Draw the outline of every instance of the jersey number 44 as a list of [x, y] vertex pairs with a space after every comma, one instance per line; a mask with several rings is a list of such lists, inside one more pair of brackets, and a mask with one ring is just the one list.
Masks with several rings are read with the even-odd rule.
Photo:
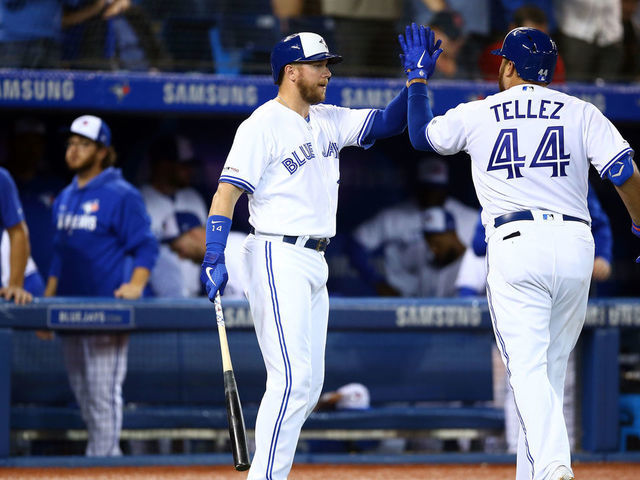
[[[529, 164], [529, 168], [550, 168], [552, 177], [567, 176], [566, 169], [570, 162], [570, 155], [565, 152], [564, 133], [564, 126], [550, 126], [545, 131], [539, 143], [533, 158]], [[526, 167], [527, 157], [519, 154], [518, 143], [518, 131], [514, 128], [501, 129], [493, 148], [492, 153], [486, 171], [507, 170], [507, 179], [524, 177], [520, 169]]]

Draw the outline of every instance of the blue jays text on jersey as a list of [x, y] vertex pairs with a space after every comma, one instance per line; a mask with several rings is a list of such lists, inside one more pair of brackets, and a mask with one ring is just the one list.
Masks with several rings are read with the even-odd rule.
[[[316, 158], [314, 153], [312, 144], [311, 142], [307, 142], [291, 152], [291, 156], [286, 158], [281, 162], [291, 175], [294, 173], [308, 161]], [[336, 142], [330, 141], [326, 151], [321, 152], [324, 158], [332, 157], [337, 159], [339, 156], [339, 151]]]

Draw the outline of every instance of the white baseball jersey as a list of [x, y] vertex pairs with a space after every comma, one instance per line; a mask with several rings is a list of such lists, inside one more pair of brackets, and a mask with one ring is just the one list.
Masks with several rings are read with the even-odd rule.
[[374, 110], [368, 109], [357, 110], [322, 104], [311, 106], [308, 121], [274, 99], [259, 107], [239, 127], [219, 181], [233, 184], [245, 190], [249, 195], [250, 222], [257, 232], [284, 235], [322, 237], [334, 237], [336, 229], [336, 216], [339, 181], [339, 152], [343, 147], [355, 145], [369, 147], [361, 143]]
[[188, 259], [181, 258], [169, 247], [168, 243], [192, 228], [204, 225], [207, 219], [208, 211], [203, 200], [196, 190], [192, 188], [185, 188], [177, 191], [174, 196], [165, 195], [149, 185], [144, 185], [141, 190], [151, 221], [151, 230], [160, 243], [159, 253], [156, 265], [151, 273], [150, 283], [156, 296], [165, 297], [171, 296], [186, 297], [197, 296], [200, 291], [200, 265]]
[[536, 85], [519, 85], [481, 100], [460, 105], [441, 116], [435, 117], [426, 128], [427, 141], [437, 153], [448, 155], [464, 150], [472, 157], [472, 173], [477, 195], [482, 207], [482, 221], [487, 231], [487, 239], [492, 234], [494, 218], [510, 212], [542, 208], [590, 221], [587, 205], [588, 169], [591, 162], [602, 176], [613, 162], [632, 149], [608, 119], [592, 104], [554, 90]]

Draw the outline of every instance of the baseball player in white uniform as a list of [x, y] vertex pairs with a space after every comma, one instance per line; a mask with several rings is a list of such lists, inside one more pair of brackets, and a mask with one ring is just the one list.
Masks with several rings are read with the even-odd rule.
[[568, 357], [576, 342], [584, 322], [594, 257], [594, 245], [587, 206], [588, 170], [591, 164], [615, 185], [632, 218], [632, 231], [640, 237], [640, 177], [632, 159], [633, 151], [614, 126], [591, 104], [549, 88], [557, 57], [557, 49], [553, 40], [541, 31], [530, 28], [515, 28], [505, 38], [501, 49], [492, 52], [503, 57], [499, 73], [500, 92], [478, 101], [463, 104], [434, 119], [427, 98], [427, 83], [440, 51], [431, 31], [413, 25], [400, 40], [405, 55], [409, 88], [408, 121], [411, 141], [416, 149], [432, 150], [444, 155], [464, 151], [470, 155], [475, 188], [483, 210], [482, 219], [487, 234], [488, 298], [495, 335], [513, 390], [521, 427], [517, 455], [517, 480], [570, 480], [574, 478], [571, 468], [569, 440], [562, 412], [564, 379]]
[[356, 228], [353, 235], [366, 254], [367, 266], [373, 265], [374, 252], [380, 251], [383, 265], [382, 275], [371, 266], [372, 273], [360, 274], [376, 285], [379, 295], [399, 295], [407, 297], [434, 296], [449, 296], [445, 290], [453, 287], [453, 281], [446, 284], [440, 281], [440, 275], [443, 271], [440, 266], [432, 265], [434, 255], [424, 238], [425, 211], [434, 207], [442, 207], [453, 215], [457, 236], [465, 246], [469, 246], [474, 233], [477, 210], [466, 205], [454, 197], [447, 195], [449, 179], [449, 169], [447, 163], [439, 157], [423, 159], [418, 165], [417, 176], [419, 184], [413, 198], [400, 204], [386, 208]]
[[266, 390], [256, 420], [256, 449], [248, 479], [286, 479], [291, 467], [301, 427], [316, 404], [322, 389], [324, 373], [324, 356], [329, 305], [326, 284], [328, 271], [324, 256], [329, 240], [335, 234], [338, 189], [340, 180], [339, 153], [346, 146], [369, 147], [377, 139], [401, 133], [406, 126], [406, 88], [383, 110], [367, 109], [357, 110], [322, 104], [331, 74], [329, 65], [341, 61], [342, 57], [330, 53], [324, 39], [315, 33], [303, 32], [286, 37], [273, 47], [271, 59], [274, 82], [278, 85], [278, 96], [258, 108], [239, 127], [219, 180], [219, 186], [213, 198], [207, 225], [207, 251], [202, 267], [202, 279], [212, 302], [217, 291], [223, 289], [228, 277], [224, 261], [224, 251], [236, 201], [244, 191], [249, 195], [250, 224], [254, 227], [244, 243], [243, 262], [247, 285], [247, 294], [258, 340], [267, 370]]
[[204, 255], [204, 227], [207, 216], [207, 207], [200, 194], [190, 185], [196, 159], [192, 145], [188, 138], [179, 135], [175, 136], [164, 136], [154, 142], [149, 149], [149, 157], [151, 173], [150, 182], [140, 189], [151, 220], [151, 228], [160, 245], [158, 259], [150, 277], [150, 285], [156, 297], [194, 297], [201, 294], [201, 286], [199, 281], [200, 265]]

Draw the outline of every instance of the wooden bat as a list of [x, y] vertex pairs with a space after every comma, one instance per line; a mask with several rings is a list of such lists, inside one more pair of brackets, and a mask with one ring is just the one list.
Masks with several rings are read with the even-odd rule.
[[218, 329], [223, 367], [225, 396], [231, 446], [234, 462], [235, 469], [239, 471], [244, 471], [250, 468], [250, 464], [245, 425], [241, 405], [231, 361], [227, 338], [221, 301], [219, 292], [217, 293], [214, 301]]

